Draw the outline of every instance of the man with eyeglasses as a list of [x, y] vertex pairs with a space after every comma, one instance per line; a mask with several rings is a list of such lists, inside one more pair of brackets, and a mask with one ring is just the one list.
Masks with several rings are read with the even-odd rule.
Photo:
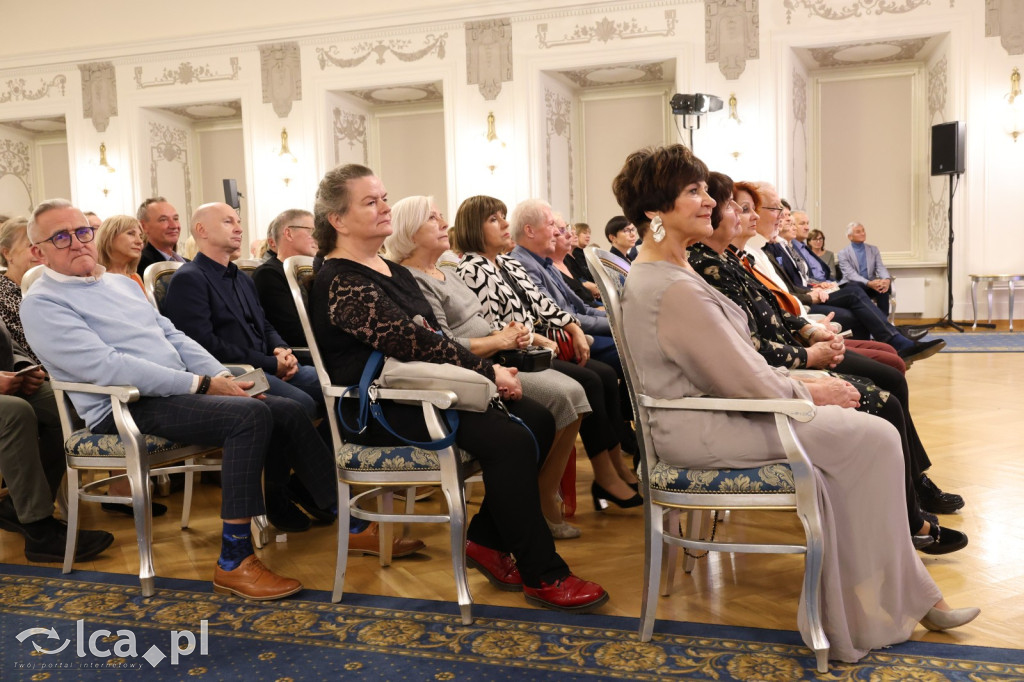
[[[293, 301], [283, 267], [283, 262], [292, 256], [315, 256], [318, 246], [312, 235], [313, 225], [313, 214], [303, 209], [288, 209], [273, 219], [268, 227], [267, 242], [276, 245], [276, 253], [252, 273], [260, 301], [268, 321], [287, 343], [294, 347], [304, 347], [308, 345]], [[306, 357], [305, 362], [311, 361]]]
[[180, 221], [178, 211], [162, 195], [145, 200], [140, 206], [136, 215], [146, 236], [146, 240], [137, 269], [139, 276], [143, 276], [146, 268], [155, 263], [170, 261], [185, 262], [189, 260], [177, 253], [177, 244], [180, 233]]
[[[337, 502], [331, 454], [300, 407], [292, 401], [272, 396], [255, 399], [244, 394], [252, 382], [234, 382], [229, 370], [157, 312], [129, 278], [107, 275], [97, 261], [94, 233], [82, 212], [63, 199], [40, 202], [27, 225], [33, 254], [47, 266], [42, 275], [26, 294], [21, 308], [26, 337], [54, 380], [102, 385], [135, 385], [143, 397], [127, 406], [140, 431], [177, 441], [223, 447], [221, 552], [213, 578], [214, 591], [256, 600], [282, 599], [303, 589], [298, 581], [271, 573], [253, 553], [249, 524], [252, 516], [265, 513], [261, 480], [267, 452], [287, 452], [318, 504], [325, 508]], [[74, 392], [69, 394], [77, 411], [94, 433], [117, 433], [108, 396]]]

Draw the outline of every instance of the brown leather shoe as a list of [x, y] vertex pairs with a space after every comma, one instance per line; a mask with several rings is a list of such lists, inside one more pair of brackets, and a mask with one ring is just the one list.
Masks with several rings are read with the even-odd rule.
[[[357, 534], [349, 533], [349, 552], [376, 556], [380, 556], [380, 546], [379, 527], [376, 522], [372, 522], [365, 530]], [[425, 545], [421, 540], [407, 537], [395, 537], [393, 540], [392, 557], [399, 558], [410, 555], [423, 549]]]
[[249, 556], [234, 570], [226, 571], [217, 566], [213, 580], [213, 588], [215, 592], [223, 594], [233, 594], [247, 599], [260, 601], [281, 599], [299, 592], [302, 588], [302, 584], [296, 580], [277, 575], [270, 571], [254, 554]]

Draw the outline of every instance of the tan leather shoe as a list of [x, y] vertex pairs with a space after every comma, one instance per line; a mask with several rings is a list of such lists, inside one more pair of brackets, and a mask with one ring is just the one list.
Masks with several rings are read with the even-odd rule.
[[302, 584], [296, 580], [277, 575], [269, 570], [255, 555], [249, 555], [235, 570], [227, 571], [217, 566], [213, 580], [213, 588], [215, 592], [223, 594], [233, 594], [247, 599], [260, 601], [281, 599], [299, 592], [302, 588]]
[[[357, 534], [349, 534], [349, 553], [380, 556], [380, 546], [379, 527], [376, 522], [372, 522], [365, 530]], [[392, 557], [399, 558], [410, 555], [423, 549], [425, 545], [421, 540], [412, 538], [400, 537], [393, 538]]]

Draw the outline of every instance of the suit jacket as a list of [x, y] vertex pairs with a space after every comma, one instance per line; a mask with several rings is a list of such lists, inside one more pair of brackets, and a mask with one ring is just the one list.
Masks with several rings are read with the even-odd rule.
[[307, 343], [285, 274], [282, 261], [273, 256], [256, 269], [252, 275], [261, 304], [268, 321], [286, 342], [292, 346], [305, 347]]
[[864, 244], [868, 277], [861, 276], [858, 261], [851, 244], [838, 252], [837, 258], [842, 274], [841, 284], [854, 282], [866, 285], [868, 281], [875, 279], [893, 279], [884, 265], [878, 248], [869, 244]]
[[[169, 260], [166, 256], [151, 244], [147, 242], [142, 251], [140, 260], [137, 269], [137, 274], [141, 277], [143, 276], [146, 268], [150, 265], [167, 261]], [[189, 259], [184, 259], [187, 263]]]
[[508, 254], [518, 262], [529, 275], [539, 290], [548, 295], [561, 309], [571, 312], [579, 319], [579, 323], [584, 332], [594, 335], [611, 335], [610, 325], [605, 312], [587, 305], [566, 285], [558, 271], [525, 248], [518, 245]]
[[770, 256], [779, 269], [784, 273], [790, 282], [800, 285], [802, 287], [806, 286], [806, 282], [793, 259], [786, 251], [782, 244], [773, 242], [767, 244], [763, 247], [765, 252]]
[[275, 348], [289, 346], [267, 320], [252, 279], [243, 273], [232, 262], [225, 268], [200, 252], [195, 260], [185, 264], [172, 276], [164, 302], [164, 313], [176, 327], [197, 342], [222, 363], [244, 363], [263, 368], [269, 375], [277, 375], [277, 358], [272, 354]]

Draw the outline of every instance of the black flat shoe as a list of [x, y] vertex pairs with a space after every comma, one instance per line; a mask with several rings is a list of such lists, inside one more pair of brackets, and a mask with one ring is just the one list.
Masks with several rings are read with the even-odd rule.
[[938, 514], [950, 514], [962, 508], [965, 503], [963, 498], [959, 495], [942, 491], [927, 475], [923, 474], [915, 486], [922, 510]]
[[595, 511], [602, 511], [608, 507], [609, 501], [621, 508], [631, 508], [643, 505], [643, 499], [639, 494], [635, 494], [631, 497], [627, 499], [618, 498], [612, 495], [595, 482], [593, 482], [591, 488]]
[[[134, 516], [133, 506], [131, 505], [116, 503], [101, 503], [102, 510], [109, 513], [122, 514], [130, 517]], [[152, 510], [152, 517], [158, 517], [164, 515], [168, 509], [166, 505], [154, 501], [151, 502]]]
[[941, 339], [935, 339], [928, 341], [916, 341], [911, 347], [898, 351], [898, 355], [909, 365], [915, 361], [922, 360], [932, 356], [942, 350], [946, 345], [945, 341]]
[[951, 553], [960, 550], [967, 546], [968, 542], [968, 538], [965, 533], [953, 529], [943, 528], [936, 524], [931, 524], [930, 535], [935, 541], [919, 549], [923, 553], [931, 555], [941, 555]]
[[296, 476], [293, 475], [290, 479], [288, 486], [288, 495], [289, 499], [313, 519], [313, 523], [317, 525], [331, 525], [337, 517], [337, 510], [326, 509], [322, 509], [318, 507], [312, 495]]

